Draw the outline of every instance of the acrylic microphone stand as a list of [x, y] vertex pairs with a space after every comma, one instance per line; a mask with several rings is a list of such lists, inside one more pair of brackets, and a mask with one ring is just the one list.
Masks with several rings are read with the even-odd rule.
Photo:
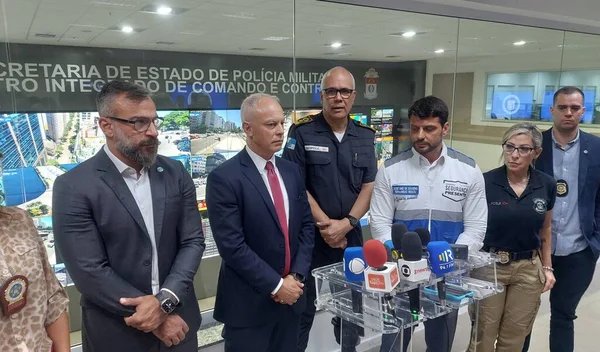
[[[350, 282], [345, 279], [342, 262], [315, 269], [311, 272], [316, 281], [317, 295], [316, 303], [317, 309], [323, 309], [341, 318], [340, 344], [344, 337], [344, 329], [362, 330], [376, 334], [393, 334], [397, 336], [395, 346], [403, 346], [403, 329], [417, 326], [422, 322], [442, 316], [469, 304], [474, 306], [475, 317], [473, 332], [477, 331], [479, 308], [479, 300], [504, 292], [504, 287], [497, 283], [496, 266], [496, 256], [483, 252], [469, 253], [469, 260], [455, 260], [455, 270], [442, 276], [431, 275], [429, 279], [418, 282], [409, 282], [401, 279], [399, 284], [390, 294], [368, 291], [362, 282]], [[408, 297], [405, 293], [413, 289], [419, 289], [420, 293], [421, 312], [417, 314], [410, 313]], [[492, 280], [486, 281], [470, 277], [471, 270], [485, 267], [492, 269]], [[435, 285], [444, 278], [448, 296], [444, 304], [440, 304]], [[477, 345], [473, 344], [476, 352]]]

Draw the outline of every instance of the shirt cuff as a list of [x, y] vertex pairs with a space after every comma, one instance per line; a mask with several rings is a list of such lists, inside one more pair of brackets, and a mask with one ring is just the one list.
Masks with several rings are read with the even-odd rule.
[[172, 291], [166, 288], [161, 288], [160, 292], [161, 291], [165, 291], [171, 295], [172, 295], [175, 300], [175, 303], [176, 305], [179, 304], [180, 301], [177, 295]]
[[282, 279], [280, 279], [280, 281], [276, 288], [271, 292], [272, 295], [276, 295], [277, 293], [280, 289], [283, 284], [284, 280]]

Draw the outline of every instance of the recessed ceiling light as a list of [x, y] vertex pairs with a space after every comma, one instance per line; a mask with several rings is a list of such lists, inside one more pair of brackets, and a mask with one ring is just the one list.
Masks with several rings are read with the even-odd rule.
[[403, 37], [408, 38], [412, 37], [416, 35], [416, 32], [412, 31], [408, 31], [403, 33], [402, 34]]
[[170, 14], [172, 12], [172, 8], [170, 7], [165, 6], [161, 6], [159, 7], [158, 7], [156, 12], [163, 15]]
[[443, 49], [438, 49], [434, 51], [434, 53], [439, 54], [443, 53], [446, 51]]
[[330, 45], [333, 48], [338, 48], [342, 46], [342, 43], [338, 42], [335, 42]]
[[122, 31], [126, 33], [130, 33], [133, 32], [133, 28], [130, 26], [124, 26], [123, 28], [122, 26]]
[[524, 41], [517, 41], [512, 44], [516, 46], [521, 46], [527, 43]]

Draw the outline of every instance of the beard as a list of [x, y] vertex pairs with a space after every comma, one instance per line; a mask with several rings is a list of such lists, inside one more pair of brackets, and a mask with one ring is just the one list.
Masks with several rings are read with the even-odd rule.
[[[158, 138], [150, 137], [136, 145], [129, 140], [119, 129], [115, 129], [115, 145], [118, 151], [129, 160], [146, 168], [149, 167], [155, 163], [157, 156], [158, 143]], [[148, 152], [146, 147], [152, 147]]]
[[[418, 142], [413, 142], [413, 147], [421, 154], [427, 154], [437, 149], [441, 143], [442, 142], [435, 144], [435, 145], [425, 141], [416, 141]], [[418, 143], [422, 145], [418, 147], [416, 145]]]

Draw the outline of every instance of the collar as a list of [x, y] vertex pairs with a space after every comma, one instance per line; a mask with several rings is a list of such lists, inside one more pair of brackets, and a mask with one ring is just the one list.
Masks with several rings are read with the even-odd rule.
[[[320, 113], [314, 116], [316, 124], [315, 129], [316, 132], [325, 132], [329, 131], [333, 132], [331, 128], [324, 117], [322, 110]], [[347, 127], [345, 133], [346, 134], [354, 136], [358, 136], [357, 125], [353, 122], [355, 121], [348, 116], [347, 117], [348, 122]]]
[[412, 159], [417, 166], [434, 166], [436, 165], [445, 163], [445, 162], [447, 155], [447, 147], [443, 141], [442, 142], [442, 150], [439, 158], [434, 161], [435, 162], [431, 163], [422, 155], [415, 150], [414, 147], [411, 148], [413, 153]]
[[[571, 141], [567, 143], [567, 146], [571, 146], [579, 142], [580, 138], [580, 130], [578, 129], [576, 137]], [[557, 142], [555, 138], [554, 131], [554, 129], [552, 129], [551, 134], [550, 132], [552, 139], [552, 143], [554, 147], [558, 147], [562, 148], [563, 147], [559, 144]]]
[[[121, 175], [132, 175], [130, 174], [136, 175], [136, 179], [137, 177], [137, 173], [135, 169], [129, 166], [122, 161], [112, 153], [106, 144], [104, 146], [104, 150], [107, 155], [116, 167], [118, 171]], [[140, 175], [144, 175], [146, 172], [146, 168], [142, 168], [141, 172], [140, 170]]]
[[[502, 166], [488, 172], [489, 176], [491, 182], [506, 189], [508, 189], [510, 186], [508, 182], [507, 169], [506, 165], [502, 165]], [[538, 175], [538, 171], [530, 165], [529, 168], [529, 183], [528, 187], [530, 186], [534, 189], [544, 187]]]
[[263, 159], [263, 158], [253, 151], [247, 146], [245, 148], [248, 154], [260, 173], [262, 174], [266, 169], [266, 165], [268, 161], [271, 161], [274, 167], [276, 167], [276, 158], [274, 154], [269, 160], [267, 160]]

